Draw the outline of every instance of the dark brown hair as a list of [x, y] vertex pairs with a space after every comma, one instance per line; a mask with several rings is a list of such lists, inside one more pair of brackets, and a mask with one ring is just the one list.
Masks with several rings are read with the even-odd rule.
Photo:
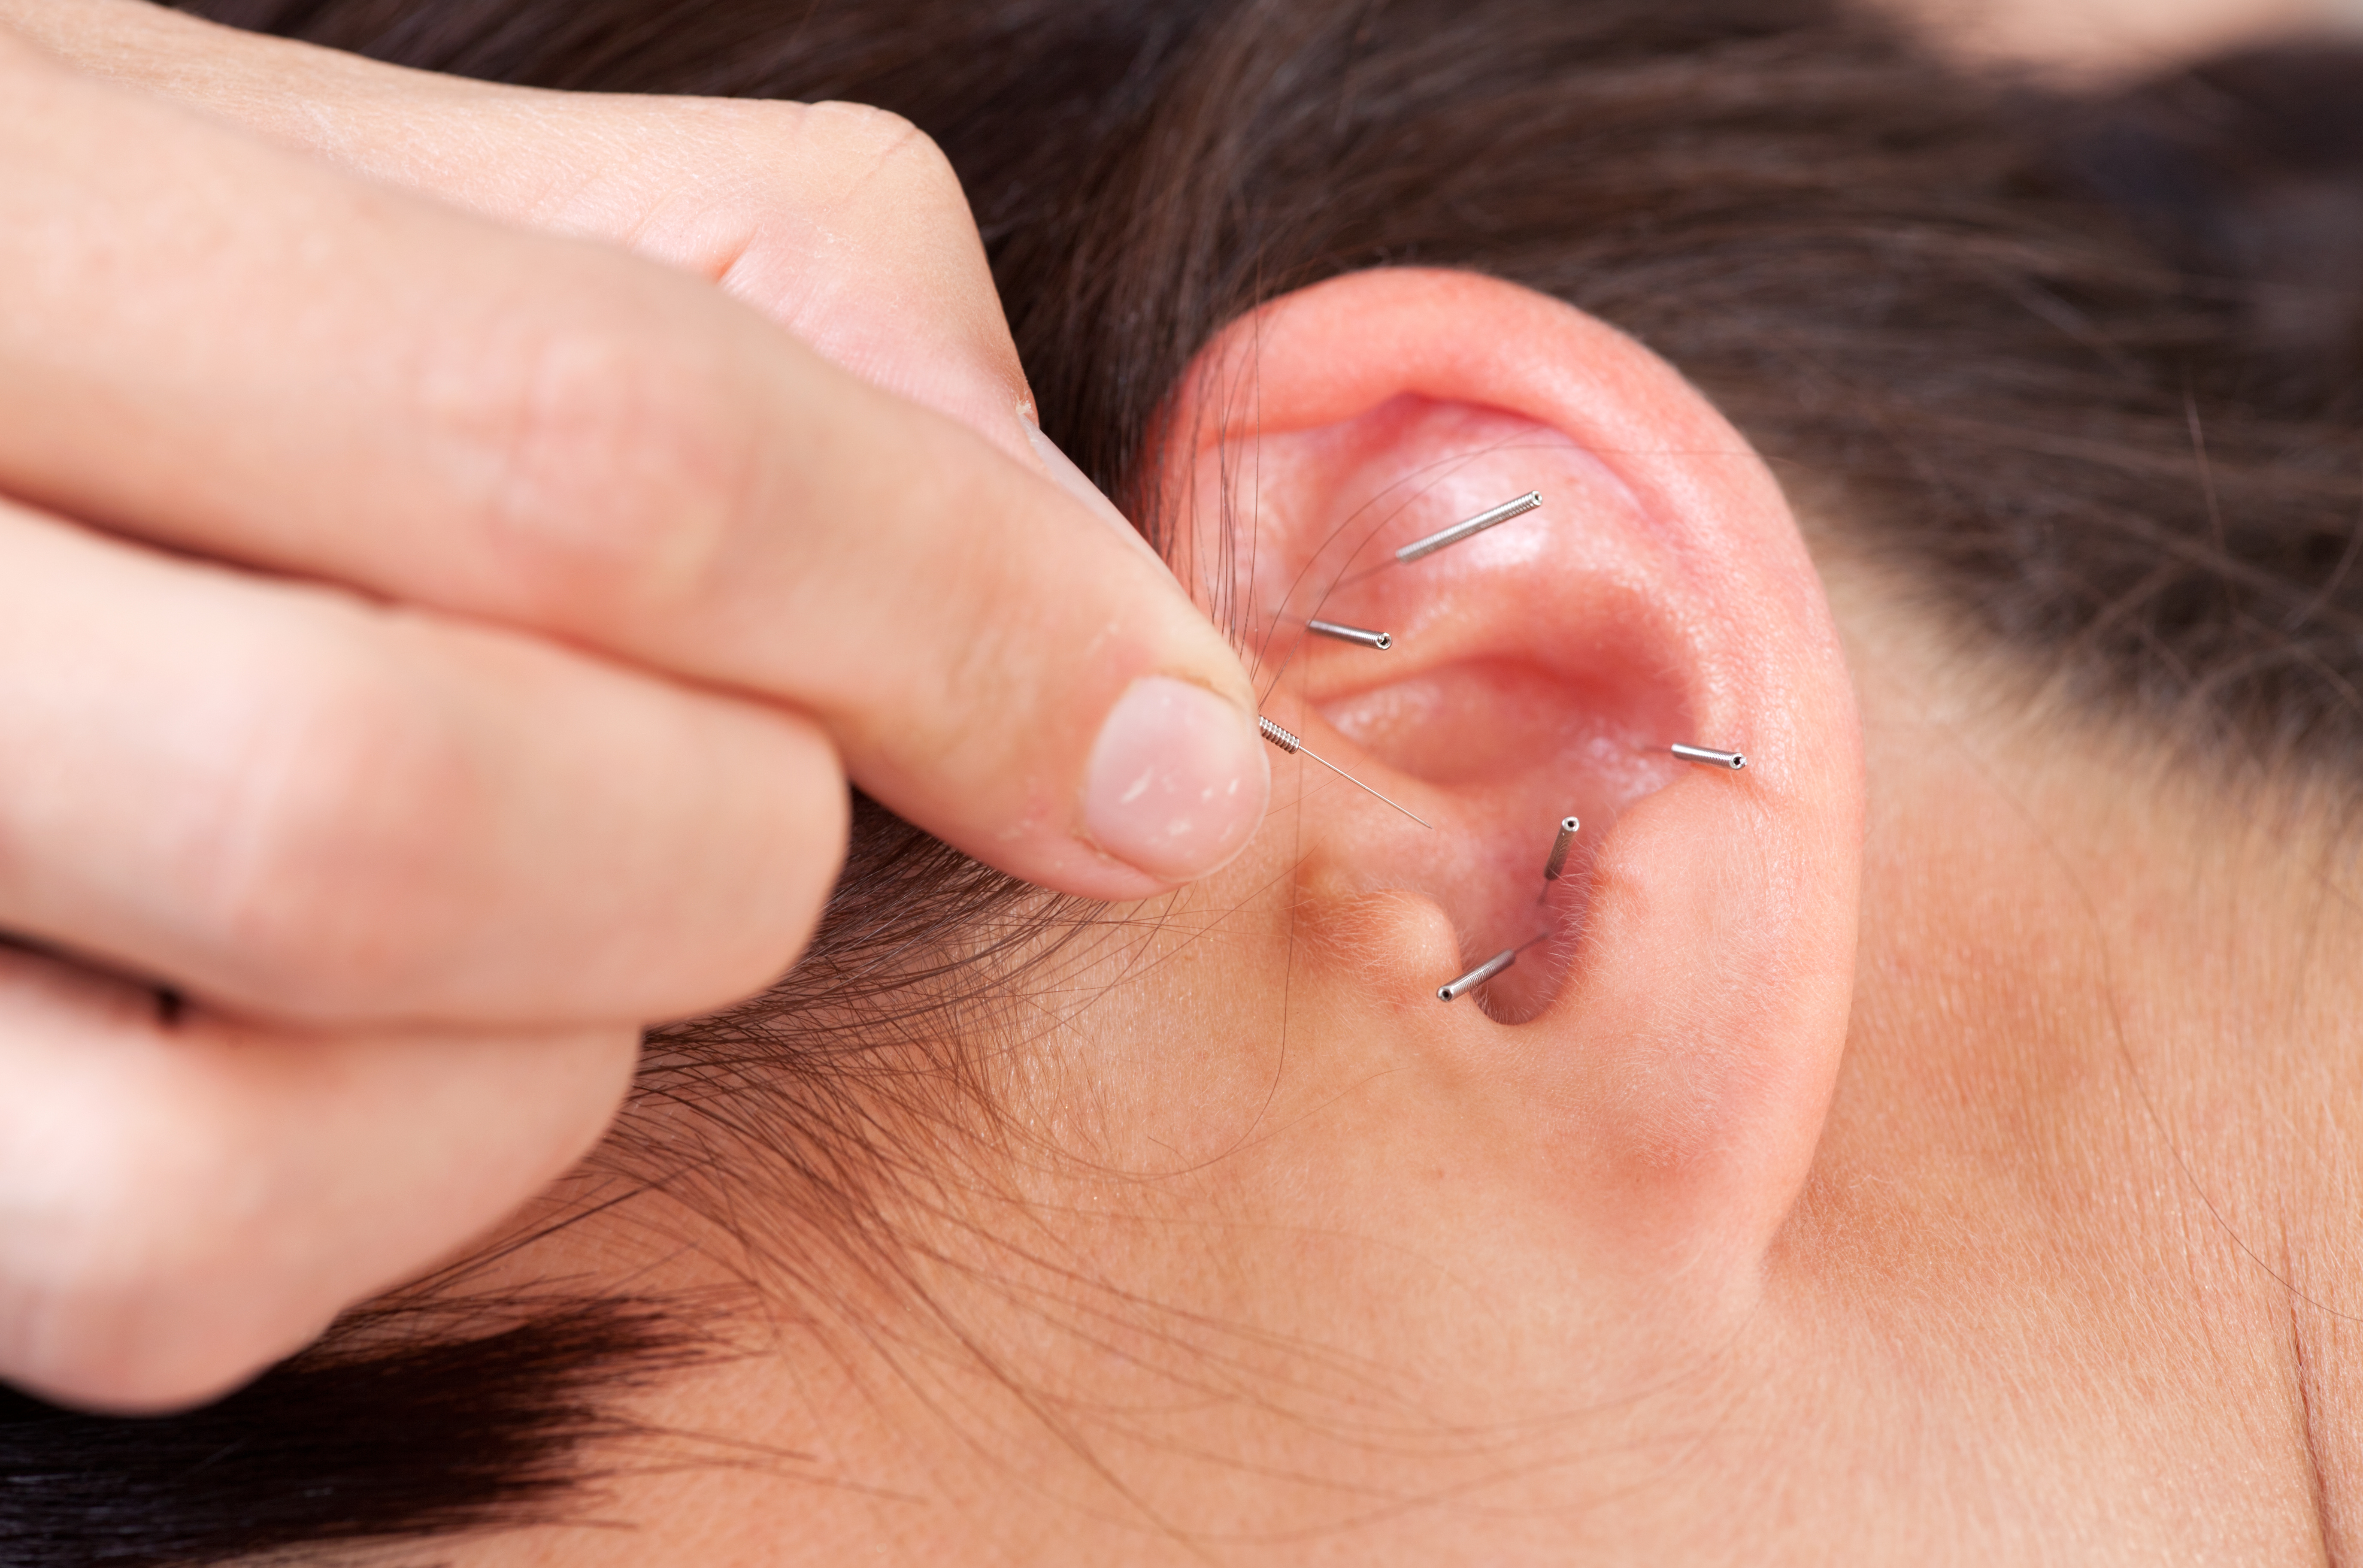
[[[2317, 248], [2363, 215], [2354, 58], [2331, 52], [2228, 61], [2105, 102], [2052, 95], [1948, 67], [1879, 20], [1820, 0], [214, 0], [191, 9], [419, 67], [560, 88], [851, 99], [901, 111], [944, 145], [970, 191], [1047, 429], [1115, 494], [1140, 496], [1157, 408], [1195, 351], [1226, 322], [1274, 294], [1351, 269], [1414, 263], [1477, 269], [1558, 295], [1635, 334], [1694, 379], [1793, 484], [1811, 485], [1841, 547], [1882, 563], [1967, 640], [2235, 775], [2363, 771], [2363, 459], [2355, 431], [2357, 293]], [[347, 1331], [210, 1410], [154, 1421], [103, 1421], [16, 1401], [0, 1411], [0, 1556], [25, 1564], [206, 1562], [285, 1546], [502, 1525], [547, 1517], [617, 1424], [598, 1414], [604, 1390], [695, 1353], [689, 1330], [629, 1302], [518, 1308], [498, 1332]], [[765, 999], [655, 1036], [638, 1104], [688, 1108], [701, 1137], [652, 1144], [629, 1112], [602, 1158], [618, 1178], [715, 1197], [754, 1178], [805, 1227], [789, 1255], [896, 1282], [899, 1243], [873, 1199], [883, 1185], [915, 1182], [982, 1080], [959, 1054], [997, 997], [1042, 979], [1084, 925], [861, 802], [847, 872], [812, 953]]]

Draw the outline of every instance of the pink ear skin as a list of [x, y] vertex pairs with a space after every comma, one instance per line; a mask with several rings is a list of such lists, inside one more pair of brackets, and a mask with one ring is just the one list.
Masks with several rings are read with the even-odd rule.
[[[1746, 442], [1670, 368], [1633, 340], [1553, 299], [1473, 274], [1387, 269], [1303, 290], [1236, 324], [1201, 359], [1168, 420], [1178, 514], [1195, 519], [1176, 569], [1210, 603], [1229, 603], [1268, 713], [1318, 752], [1437, 825], [1424, 831], [1316, 768], [1275, 756], [1273, 827], [1290, 838], [1304, 917], [1351, 937], [1359, 978], [1340, 989], [1488, 1105], [1501, 1138], [1529, 1147], [1537, 1187], [1657, 1260], [1757, 1259], [1793, 1202], [1812, 1158], [1842, 1047], [1851, 991], [1863, 802], [1861, 745], [1851, 687], [1822, 587], [1782, 494]], [[1411, 565], [1394, 563], [1395, 547], [1532, 489], [1545, 507]], [[1472, 999], [1439, 1003], [1436, 987], [1495, 953], [1550, 933]], [[1385, 653], [1304, 635], [1309, 615], [1392, 632]], [[1541, 873], [1561, 816], [1584, 823], [1567, 876], [1546, 890]], [[1677, 740], [1745, 752], [1745, 771], [1704, 770], [1668, 756]], [[1226, 509], [1234, 547], [1215, 549]]]

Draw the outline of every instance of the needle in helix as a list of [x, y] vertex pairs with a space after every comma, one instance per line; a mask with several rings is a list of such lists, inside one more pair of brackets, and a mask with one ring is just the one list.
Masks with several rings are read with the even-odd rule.
[[1259, 716], [1259, 727], [1263, 738], [1288, 755], [1301, 755], [1319, 764], [1405, 815], [1424, 828], [1433, 827], [1404, 807], [1304, 747], [1297, 735], [1268, 718]]

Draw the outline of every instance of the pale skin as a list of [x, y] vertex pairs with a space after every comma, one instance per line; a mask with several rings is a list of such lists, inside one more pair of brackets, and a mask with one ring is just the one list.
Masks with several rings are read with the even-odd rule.
[[[1348, 604], [1402, 610], [1392, 654], [1321, 653], [1283, 682], [1309, 741], [1440, 825], [1433, 839], [1315, 769], [1283, 767], [1265, 831], [1222, 877], [1107, 931], [999, 1059], [1010, 1123], [953, 1162], [958, 1182], [899, 1216], [927, 1251], [928, 1309], [871, 1289], [817, 1305], [763, 1262], [813, 1234], [792, 1211], [720, 1230], [646, 1197], [510, 1260], [511, 1280], [602, 1275], [627, 1287], [773, 1280], [781, 1308], [749, 1307], [738, 1358], [642, 1405], [693, 1471], [620, 1480], [592, 1513], [636, 1529], [533, 1529], [460, 1545], [468, 1564], [1761, 1562], [2247, 1562], [2332, 1560], [2356, 1548], [2356, 1135], [2363, 1130], [2363, 880], [2297, 786], [2237, 799], [2143, 734], [2062, 710], [2033, 670], [1963, 646], [1830, 542], [1808, 563], [1799, 519], [1706, 406], [1635, 344], [1505, 285], [1399, 271], [1354, 277], [1281, 304], [1260, 323], [1259, 425], [1212, 426], [1259, 449], [1259, 539], [1290, 572], [1395, 477], [1428, 476], [1456, 446], [1471, 488], [1570, 493], [1592, 451], [1636, 503], [1545, 510], [1529, 538], [1468, 547], [1452, 578], [1373, 580]], [[1564, 969], [1485, 1012], [1433, 997], [1535, 889], [1554, 812], [1531, 811], [1537, 788], [1584, 798], [1590, 890]], [[1537, 702], [1602, 711], [1662, 682], [1656, 698], [1752, 756], [1744, 776], [1592, 763], [1591, 731], [1553, 755]], [[1468, 455], [1470, 411], [1532, 422], [1527, 440]], [[1486, 725], [1438, 726], [1420, 692], [1440, 688]], [[1426, 530], [1418, 502], [1372, 536], [1388, 546]], [[1589, 615], [1618, 622], [1620, 653], [1592, 648]], [[1491, 725], [1522, 744], [1472, 756], [1469, 735]], [[1537, 632], [1539, 600], [1582, 607]]]

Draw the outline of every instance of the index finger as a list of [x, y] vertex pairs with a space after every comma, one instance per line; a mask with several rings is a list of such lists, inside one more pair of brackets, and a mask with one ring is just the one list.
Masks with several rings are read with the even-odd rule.
[[0, 326], [0, 487], [58, 510], [174, 546], [533, 628], [809, 712], [829, 730], [856, 781], [893, 810], [993, 865], [1050, 888], [1101, 898], [1137, 898], [1223, 864], [1259, 820], [1267, 780], [1246, 673], [1222, 637], [1146, 552], [1042, 478], [1024, 471], [967, 430], [861, 383], [705, 286], [599, 248], [510, 231], [372, 186], [10, 50], [0, 70], [19, 112], [0, 131], [0, 156], [16, 173], [0, 196], [0, 273], [18, 303]]
[[707, 278], [860, 379], [967, 424], [1029, 468], [1035, 459], [1020, 412], [1032, 403], [965, 197], [947, 158], [906, 120], [867, 105], [563, 92], [434, 74], [293, 39], [251, 33], [137, 0], [0, 0], [0, 19], [84, 72], [186, 105], [359, 173], [514, 225], [605, 242]]

